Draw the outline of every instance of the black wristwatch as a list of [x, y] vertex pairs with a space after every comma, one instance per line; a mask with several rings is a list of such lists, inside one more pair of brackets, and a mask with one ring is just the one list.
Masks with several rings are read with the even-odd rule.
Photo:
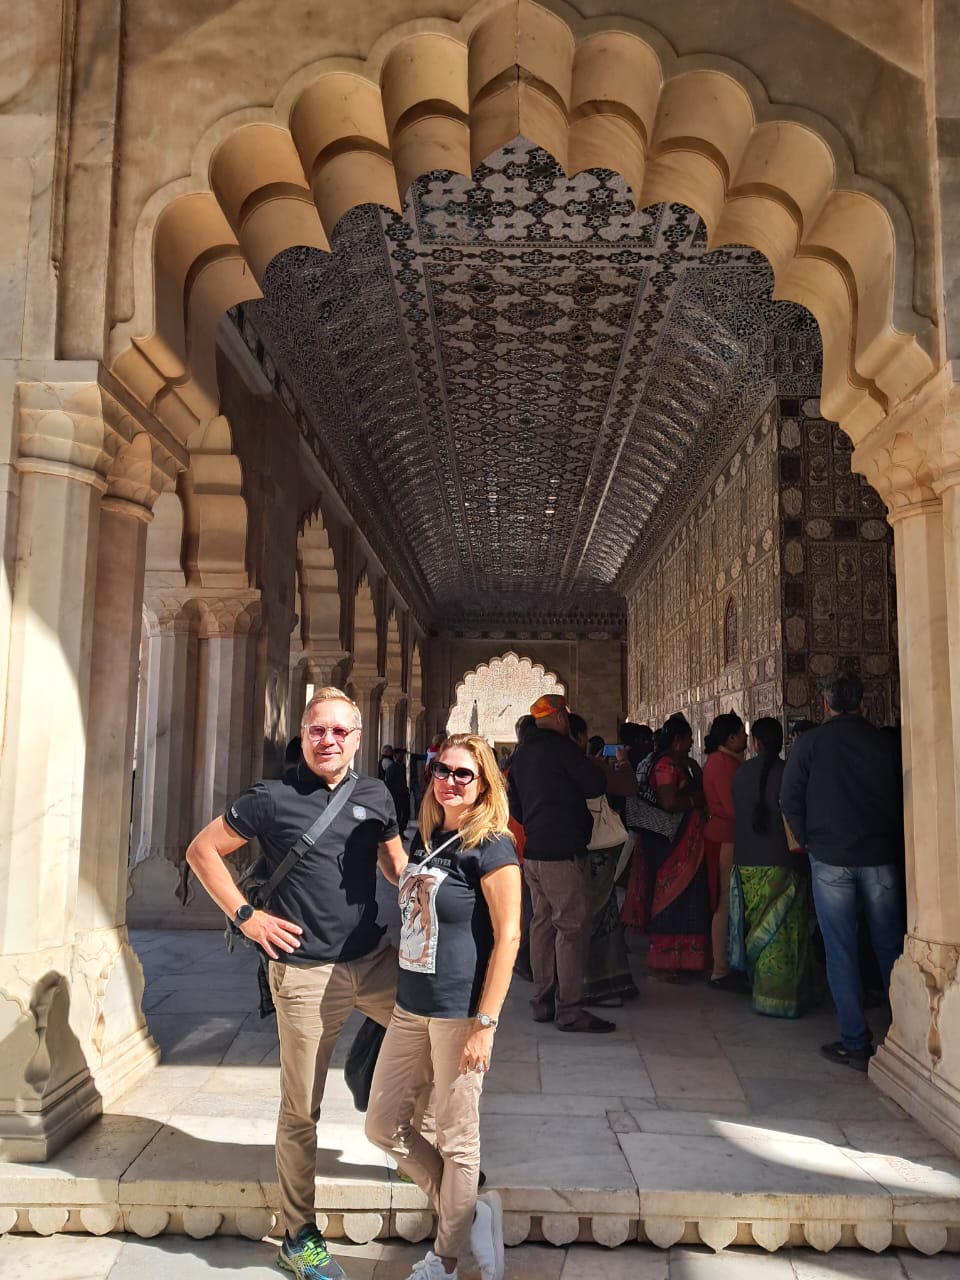
[[243, 903], [237, 910], [235, 916], [235, 923], [239, 926], [245, 923], [251, 918], [254, 913], [255, 908], [248, 903]]

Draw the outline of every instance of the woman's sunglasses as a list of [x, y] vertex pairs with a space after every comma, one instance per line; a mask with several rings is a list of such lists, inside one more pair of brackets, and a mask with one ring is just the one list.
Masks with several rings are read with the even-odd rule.
[[444, 763], [434, 760], [431, 764], [431, 773], [433, 777], [441, 781], [445, 781], [452, 777], [455, 783], [466, 786], [475, 780], [477, 776], [475, 772], [465, 767], [452, 769]]

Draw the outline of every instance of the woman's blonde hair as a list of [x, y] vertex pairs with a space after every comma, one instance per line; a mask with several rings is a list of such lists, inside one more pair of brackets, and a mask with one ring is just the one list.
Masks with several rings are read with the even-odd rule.
[[[460, 828], [461, 849], [475, 848], [490, 837], [506, 835], [514, 839], [508, 827], [509, 809], [505, 784], [492, 750], [485, 740], [473, 734], [455, 734], [445, 738], [438, 748], [435, 759], [440, 759], [448, 749], [459, 748], [468, 751], [476, 763], [480, 787], [477, 799]], [[418, 816], [418, 828], [425, 848], [429, 851], [431, 838], [443, 820], [443, 810], [434, 793], [432, 775], [423, 797]]]

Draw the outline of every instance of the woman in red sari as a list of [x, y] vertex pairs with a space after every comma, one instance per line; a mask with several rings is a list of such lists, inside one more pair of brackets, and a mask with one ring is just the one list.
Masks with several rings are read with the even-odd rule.
[[644, 829], [644, 848], [652, 884], [652, 899], [647, 930], [650, 940], [647, 966], [651, 976], [674, 981], [680, 972], [701, 972], [708, 966], [710, 950], [709, 940], [712, 915], [704, 850], [705, 811], [700, 767], [689, 757], [693, 742], [693, 730], [683, 715], [678, 713], [669, 718], [656, 738], [655, 756], [649, 775], [649, 788], [656, 794], [657, 808], [664, 812], [664, 829], [671, 830], [670, 814], [677, 824], [670, 835]]

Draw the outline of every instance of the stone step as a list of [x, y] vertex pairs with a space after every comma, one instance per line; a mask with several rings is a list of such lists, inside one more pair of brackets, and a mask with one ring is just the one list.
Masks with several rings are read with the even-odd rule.
[[[489, 1115], [484, 1122], [486, 1173], [503, 1198], [507, 1243], [544, 1240], [556, 1245], [592, 1241], [612, 1247], [636, 1239], [664, 1248], [679, 1244], [758, 1246], [767, 1251], [807, 1244], [821, 1251], [852, 1246], [878, 1252], [894, 1246], [925, 1253], [960, 1252], [960, 1164], [911, 1124], [860, 1125], [864, 1149], [827, 1140], [833, 1126], [794, 1120], [726, 1119], [704, 1113], [639, 1111], [606, 1117], [606, 1135], [591, 1117]], [[135, 1115], [107, 1114], [47, 1165], [0, 1165], [0, 1232], [126, 1233], [144, 1238], [168, 1232], [200, 1238], [220, 1234], [258, 1239], [282, 1231], [272, 1145], [273, 1115], [258, 1118], [178, 1116], [176, 1125]], [[419, 1189], [399, 1179], [380, 1153], [366, 1143], [356, 1119], [322, 1125], [316, 1204], [328, 1237], [360, 1243], [392, 1237], [418, 1242], [432, 1234], [433, 1218]]]

